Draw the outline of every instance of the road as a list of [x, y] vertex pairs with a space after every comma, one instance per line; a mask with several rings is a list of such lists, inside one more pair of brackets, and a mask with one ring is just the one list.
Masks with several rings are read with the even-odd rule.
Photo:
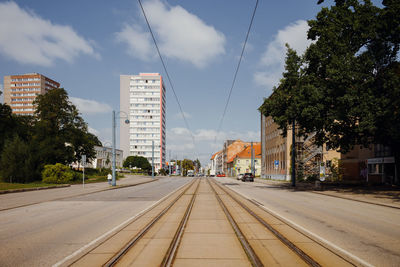
[[263, 205], [266, 209], [271, 211], [325, 240], [332, 245], [342, 249], [348, 254], [358, 258], [368, 264], [378, 266], [399, 266], [400, 260], [400, 209], [390, 208], [317, 194], [309, 192], [285, 190], [264, 184], [236, 181], [229, 178], [216, 178], [232, 189]]
[[[51, 200], [32, 205], [0, 211], [0, 266], [51, 266], [113, 229], [119, 226], [155, 203], [160, 199], [181, 186], [190, 180], [185, 178], [163, 178], [157, 181], [132, 187], [123, 188], [56, 200]], [[8, 194], [1, 197], [20, 198], [31, 196], [31, 192]], [[39, 191], [44, 195], [48, 194], [53, 196], [56, 189]]]
[[[77, 196], [68, 196], [68, 192], [57, 189], [1, 195], [1, 205], [8, 208], [0, 212], [0, 266], [51, 266], [131, 219], [169, 193], [188, 182], [191, 178], [163, 178], [155, 182], [124, 188]], [[259, 203], [267, 210], [271, 211], [297, 227], [341, 251], [341, 253], [370, 265], [381, 266], [397, 266], [400, 261], [400, 209], [396, 209], [327, 196], [308, 192], [287, 190], [257, 182], [245, 183], [228, 178], [215, 178], [230, 188]], [[12, 208], [12, 201], [28, 206]], [[39, 204], [27, 205], [30, 201], [34, 203], [41, 199]], [[63, 198], [56, 200], [64, 192]]]

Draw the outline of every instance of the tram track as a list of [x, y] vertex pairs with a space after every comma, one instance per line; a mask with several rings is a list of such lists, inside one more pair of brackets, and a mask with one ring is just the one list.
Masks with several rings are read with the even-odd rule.
[[326, 248], [309, 239], [269, 214], [253, 203], [221, 185], [213, 179], [195, 179], [178, 193], [174, 195], [173, 199], [156, 208], [157, 212], [143, 216], [148, 222], [132, 226], [127, 232], [133, 232], [135, 236], [116, 250], [116, 240], [109, 239], [75, 261], [71, 266], [186, 266], [193, 265], [200, 266], [204, 265], [255, 266], [286, 265], [297, 266], [352, 266], [352, 264]]

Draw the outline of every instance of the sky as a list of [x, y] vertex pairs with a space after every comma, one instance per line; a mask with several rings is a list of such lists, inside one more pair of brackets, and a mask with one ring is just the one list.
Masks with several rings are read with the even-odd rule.
[[[112, 110], [119, 111], [119, 75], [137, 74], [148, 72], [161, 74], [164, 78], [166, 89], [167, 160], [171, 158], [199, 158], [203, 165], [207, 164], [212, 154], [222, 149], [224, 140], [231, 139], [260, 142], [260, 114], [257, 109], [270, 94], [282, 76], [286, 42], [301, 55], [310, 43], [307, 39], [307, 20], [314, 19], [322, 6], [317, 4], [317, 0], [260, 0], [238, 74], [220, 132], [217, 132], [228, 96], [256, 1], [232, 0], [228, 1], [218, 0], [141, 0], [189, 127], [186, 126], [150, 35], [138, 2], [133, 0], [105, 1], [84, 0], [58, 1], [46, 0], [22, 1], [0, 1], [0, 76], [37, 72], [57, 81], [67, 90], [70, 99], [78, 108], [92, 133], [96, 134], [103, 143], [111, 142]], [[327, 0], [324, 5], [332, 5], [333, 1]]]

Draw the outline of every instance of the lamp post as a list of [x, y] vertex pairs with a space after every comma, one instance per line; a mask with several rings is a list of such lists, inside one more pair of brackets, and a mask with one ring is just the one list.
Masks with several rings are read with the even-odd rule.
[[[116, 113], [114, 109], [112, 112], [112, 186], [116, 186], [116, 148], [115, 150], [116, 145]], [[127, 124], [131, 123], [130, 122], [128, 118], [128, 116], [125, 112], [119, 111], [117, 114], [117, 115], [121, 113], [125, 113], [126, 119], [124, 122]], [[123, 118], [119, 116], [118, 118]]]

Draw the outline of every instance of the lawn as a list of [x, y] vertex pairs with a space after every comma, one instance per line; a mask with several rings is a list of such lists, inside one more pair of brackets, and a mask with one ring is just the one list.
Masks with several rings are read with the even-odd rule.
[[8, 183], [0, 182], [0, 191], [5, 190], [15, 189], [34, 188], [45, 187], [52, 186], [56, 186], [56, 184], [48, 184], [39, 182], [23, 184], [21, 183]]

